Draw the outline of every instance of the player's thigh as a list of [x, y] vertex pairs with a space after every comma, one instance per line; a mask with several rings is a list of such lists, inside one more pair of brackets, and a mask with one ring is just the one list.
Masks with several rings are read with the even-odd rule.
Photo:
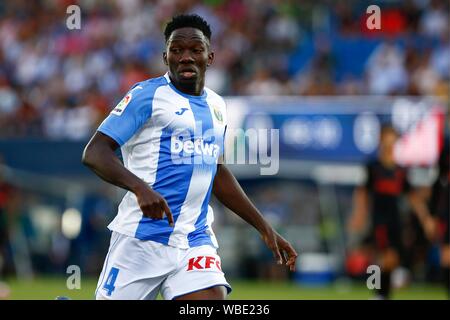
[[155, 300], [159, 292], [162, 283], [164, 279], [144, 279], [133, 281], [128, 283], [118, 282], [110, 284], [106, 283], [96, 291], [96, 300]]
[[177, 300], [225, 300], [227, 295], [227, 290], [225, 286], [221, 285], [217, 286], [214, 286], [210, 288], [202, 290], [197, 291], [183, 295], [175, 297], [174, 299]]
[[95, 294], [97, 299], [108, 300], [132, 300], [155, 299], [159, 291], [161, 284], [164, 280], [170, 268], [161, 256], [157, 251], [161, 245], [148, 241], [143, 241], [113, 232], [110, 247], [104, 263], [103, 269], [100, 275]]
[[444, 267], [450, 267], [450, 245], [448, 244], [443, 244], [441, 247], [441, 265]]
[[441, 241], [441, 265], [444, 267], [450, 267], [450, 232], [448, 216], [440, 219], [439, 223], [441, 236], [440, 235]]
[[221, 268], [221, 260], [214, 247], [206, 245], [188, 249], [178, 266], [177, 271], [169, 275], [162, 285], [161, 292], [165, 299], [174, 299], [181, 297], [192, 299], [225, 299], [225, 291], [231, 292], [231, 286], [229, 285]]

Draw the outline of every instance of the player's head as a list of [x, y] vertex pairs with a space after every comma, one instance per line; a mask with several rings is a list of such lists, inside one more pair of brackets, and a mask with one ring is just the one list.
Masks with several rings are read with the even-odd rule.
[[200, 30], [207, 39], [208, 39], [208, 44], [211, 38], [211, 30], [209, 25], [203, 18], [198, 15], [194, 14], [182, 14], [173, 17], [171, 21], [167, 23], [164, 32], [166, 43], [174, 31], [178, 29], [185, 28], [194, 28]]
[[399, 137], [399, 135], [397, 131], [392, 125], [388, 124], [382, 126], [380, 133], [380, 156], [383, 157], [388, 157], [393, 158], [394, 154], [394, 148], [397, 141]]
[[180, 84], [201, 84], [203, 87], [206, 68], [213, 62], [214, 54], [210, 49], [211, 29], [207, 22], [200, 16], [193, 14], [191, 15], [180, 15], [173, 17], [171, 21], [167, 24], [164, 32], [166, 43], [166, 50], [163, 54], [164, 63], [169, 66], [169, 72], [172, 80]]

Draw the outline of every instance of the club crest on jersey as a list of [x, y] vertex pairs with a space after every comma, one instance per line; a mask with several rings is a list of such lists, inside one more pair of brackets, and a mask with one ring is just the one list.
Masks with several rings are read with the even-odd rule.
[[123, 98], [111, 112], [111, 114], [114, 114], [118, 116], [121, 116], [123, 112], [131, 100], [132, 98], [132, 93], [130, 92]]
[[223, 116], [221, 112], [218, 107], [213, 107], [214, 109], [214, 111], [213, 111], [216, 118], [219, 123], [222, 123], [223, 121]]

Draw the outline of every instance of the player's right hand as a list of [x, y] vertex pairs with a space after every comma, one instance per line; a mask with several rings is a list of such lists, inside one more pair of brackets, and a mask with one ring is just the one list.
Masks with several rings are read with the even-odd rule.
[[135, 193], [139, 205], [145, 217], [153, 219], [160, 220], [164, 218], [164, 214], [166, 215], [170, 226], [173, 227], [174, 225], [174, 221], [172, 213], [165, 199], [158, 193], [150, 188], [149, 186], [145, 185], [137, 190]]

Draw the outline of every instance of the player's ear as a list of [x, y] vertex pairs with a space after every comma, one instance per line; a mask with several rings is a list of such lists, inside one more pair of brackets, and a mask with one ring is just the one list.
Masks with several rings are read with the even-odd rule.
[[208, 60], [207, 65], [208, 67], [213, 63], [214, 59], [214, 51], [213, 53], [212, 51], [208, 53]]
[[165, 52], [163, 52], [163, 60], [165, 65], [168, 65], [167, 58], [167, 53]]

